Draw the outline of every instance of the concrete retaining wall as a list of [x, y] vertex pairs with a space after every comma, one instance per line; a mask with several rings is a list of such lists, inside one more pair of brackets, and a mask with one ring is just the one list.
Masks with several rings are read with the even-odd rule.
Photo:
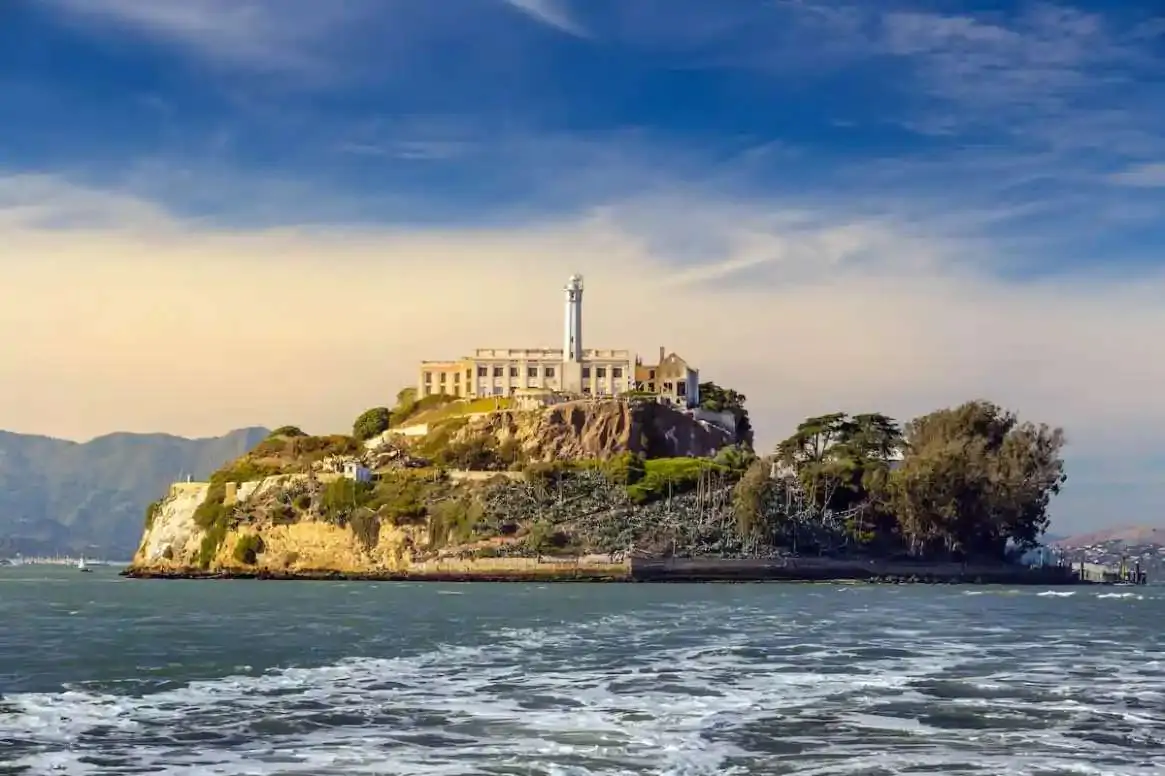
[[882, 578], [907, 579], [941, 582], [973, 582], [987, 584], [1066, 584], [1079, 582], [1077, 575], [1069, 569], [1057, 567], [1032, 568], [1011, 566], [872, 560], [842, 560], [826, 558], [740, 559], [654, 559], [632, 558], [630, 564], [632, 578], [638, 581], [709, 581], [720, 580], [765, 581], [821, 581], [866, 580]]

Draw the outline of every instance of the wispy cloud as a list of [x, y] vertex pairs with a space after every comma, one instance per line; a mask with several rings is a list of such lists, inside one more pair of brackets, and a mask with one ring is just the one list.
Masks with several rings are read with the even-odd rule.
[[582, 38], [588, 37], [588, 33], [584, 27], [576, 21], [570, 11], [566, 0], [502, 0], [502, 2], [540, 22], [567, 34]]
[[321, 74], [333, 65], [330, 58], [319, 45], [368, 16], [376, 9], [366, 1], [317, 3], [312, 0], [281, 0], [278, 4], [265, 0], [134, 0], [45, 0], [80, 23], [120, 27], [169, 43], [182, 46], [208, 60], [274, 72], [292, 71], [301, 76]]
[[1152, 188], [1165, 187], [1165, 163], [1145, 163], [1130, 168], [1110, 176], [1109, 180], [1114, 183], [1125, 186], [1144, 188]]

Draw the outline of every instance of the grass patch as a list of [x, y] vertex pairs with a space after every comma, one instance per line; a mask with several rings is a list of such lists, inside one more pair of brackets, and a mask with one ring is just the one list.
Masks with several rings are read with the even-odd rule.
[[289, 473], [307, 470], [312, 463], [331, 456], [356, 455], [362, 451], [361, 443], [355, 437], [344, 435], [310, 436], [278, 436], [272, 435], [260, 443], [243, 458], [235, 462], [234, 467], [266, 468], [267, 474], [259, 476], [251, 476], [246, 479], [258, 479], [269, 474]]
[[390, 428], [405, 425], [411, 425], [418, 422], [427, 422], [417, 419], [422, 415], [448, 404], [459, 401], [455, 396], [442, 394], [435, 394], [417, 400], [411, 399], [400, 404], [390, 412]]
[[703, 472], [710, 471], [728, 471], [725, 467], [705, 458], [680, 457], [670, 458], [649, 459], [645, 461], [643, 475], [638, 481], [627, 485], [627, 492], [632, 501], [639, 504], [655, 501], [695, 489]]
[[[506, 397], [486, 397], [469, 400], [440, 396], [429, 396], [417, 403], [418, 410], [406, 419], [407, 425], [411, 425], [423, 423], [435, 423], [450, 418], [476, 413], [480, 413], [511, 409], [514, 403], [512, 398]], [[440, 398], [446, 400], [428, 408], [420, 409], [427, 400]]]

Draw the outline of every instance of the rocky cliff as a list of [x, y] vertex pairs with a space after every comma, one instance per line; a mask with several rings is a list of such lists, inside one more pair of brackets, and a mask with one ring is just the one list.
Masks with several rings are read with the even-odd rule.
[[552, 406], [540, 411], [501, 411], [467, 421], [454, 436], [456, 442], [465, 442], [483, 436], [496, 440], [498, 446], [513, 444], [522, 460], [544, 462], [608, 457], [629, 451], [650, 458], [675, 457], [709, 457], [734, 441], [731, 432], [696, 419], [669, 406], [650, 401], [630, 402], [609, 400], [570, 402]]
[[130, 573], [141, 575], [216, 573], [311, 575], [323, 573], [381, 576], [533, 576], [562, 573], [564, 563], [579, 574], [607, 578], [625, 574], [627, 553], [691, 547], [729, 555], [741, 547], [731, 528], [731, 491], [738, 472], [708, 456], [732, 443], [731, 434], [661, 404], [612, 401], [569, 403], [535, 411], [502, 411], [478, 418], [448, 417], [434, 423], [425, 437], [405, 439], [388, 435], [367, 447], [348, 437], [309, 437], [293, 432], [274, 434], [246, 455], [215, 473], [207, 483], [178, 483], [152, 509]]

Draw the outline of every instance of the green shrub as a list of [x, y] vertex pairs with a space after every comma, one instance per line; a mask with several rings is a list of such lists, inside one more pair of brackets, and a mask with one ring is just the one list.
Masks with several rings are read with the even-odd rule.
[[248, 534], [240, 537], [236, 542], [232, 553], [234, 560], [238, 563], [246, 565], [255, 565], [258, 555], [263, 553], [265, 549], [264, 542], [260, 536], [253, 534]]
[[600, 468], [612, 482], [625, 486], [630, 486], [642, 481], [646, 473], [646, 464], [643, 455], [630, 452], [623, 452], [600, 463]]
[[554, 485], [569, 472], [579, 468], [585, 468], [591, 462], [581, 461], [556, 460], [548, 462], [532, 462], [523, 469], [524, 478], [533, 484], [538, 484], [548, 487]]
[[391, 419], [391, 411], [386, 407], [375, 407], [365, 411], [354, 421], [352, 436], [361, 441], [367, 440], [379, 435], [389, 428]]
[[375, 485], [372, 498], [366, 506], [387, 518], [396, 526], [418, 522], [428, 514], [427, 501], [436, 484], [423, 474], [414, 474], [407, 472], [395, 472], [383, 476]]
[[145, 527], [147, 531], [151, 529], [156, 518], [161, 513], [162, 507], [162, 500], [157, 500], [148, 505], [145, 512]]
[[277, 437], [299, 437], [308, 436], [299, 428], [292, 425], [285, 425], [274, 430], [269, 434], [268, 438]]
[[360, 482], [345, 478], [339, 478], [328, 483], [323, 489], [320, 500], [320, 513], [329, 522], [342, 523], [359, 508], [368, 505], [374, 498], [374, 483]]
[[438, 503], [429, 511], [429, 541], [431, 545], [439, 547], [449, 543], [460, 544], [470, 541], [478, 529], [483, 526], [484, 511], [480, 503], [468, 496]]
[[538, 554], [547, 554], [556, 550], [561, 551], [571, 545], [571, 538], [569, 534], [556, 528], [551, 524], [540, 519], [532, 525], [524, 539], [524, 543], [529, 550]]
[[378, 545], [381, 525], [379, 516], [367, 510], [360, 510], [351, 517], [349, 524], [352, 530], [366, 551], [370, 551]]

